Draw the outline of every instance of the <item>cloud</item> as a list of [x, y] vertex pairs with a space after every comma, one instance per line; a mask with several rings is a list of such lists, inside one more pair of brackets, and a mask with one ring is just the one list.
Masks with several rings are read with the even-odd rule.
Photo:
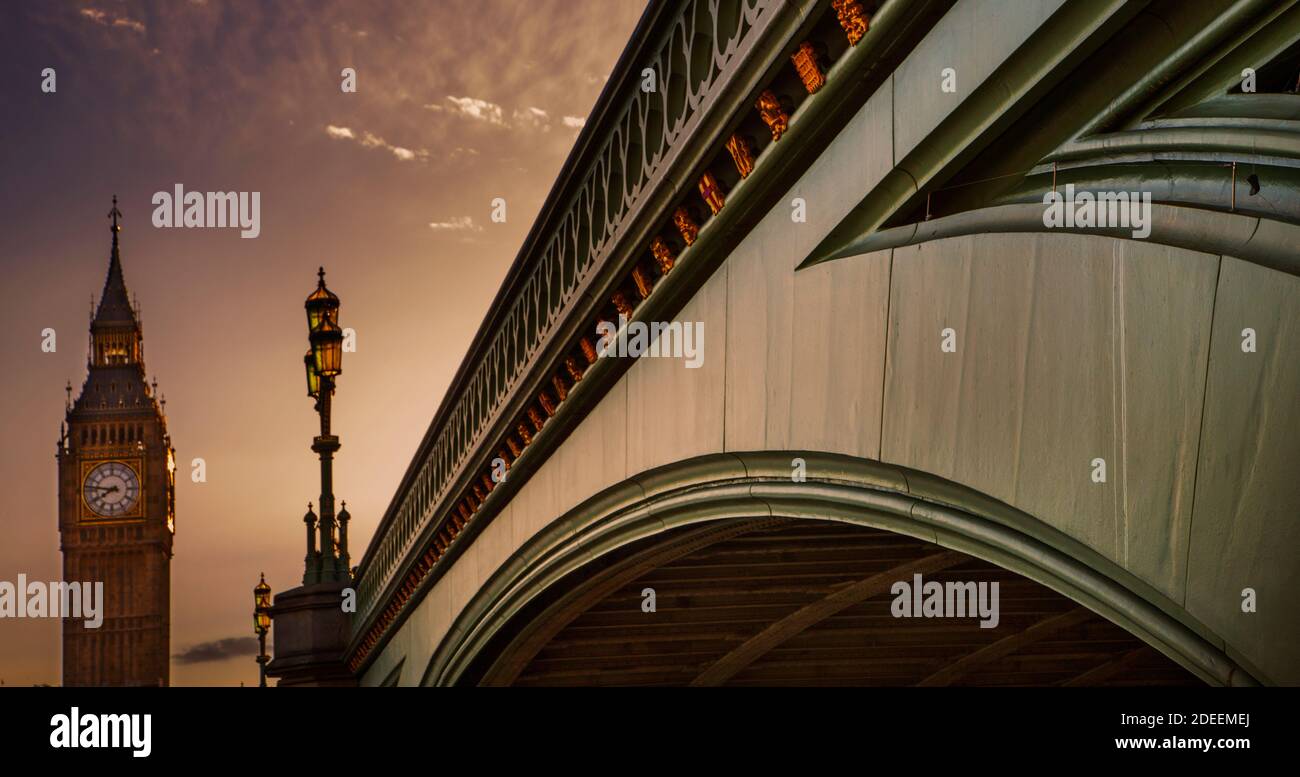
[[466, 216], [454, 217], [446, 221], [440, 222], [430, 222], [429, 227], [436, 231], [465, 232], [483, 232], [483, 227], [475, 223], [472, 217]]
[[[536, 130], [547, 132], [556, 125], [556, 121], [547, 110], [533, 106], [512, 110], [507, 121], [505, 109], [498, 104], [476, 98], [447, 96], [446, 100], [454, 106], [448, 109], [438, 104], [426, 104], [423, 108], [436, 112], [447, 110], [463, 117], [504, 128], [513, 129]], [[585, 123], [585, 119], [580, 117], [564, 116], [559, 121], [563, 126], [574, 129], [581, 128]]]
[[141, 22], [127, 18], [120, 17], [113, 20], [113, 26], [118, 27], [126, 27], [140, 33], [144, 33], [146, 29], [145, 25]]
[[476, 98], [447, 96], [447, 100], [453, 104], [457, 112], [466, 117], [500, 126], [507, 126], [503, 116], [503, 111], [500, 105]]
[[80, 8], [80, 15], [100, 25], [126, 28], [141, 33], [146, 32], [146, 26], [140, 21], [124, 16], [117, 16], [92, 7]]
[[513, 121], [516, 126], [521, 126], [533, 128], [539, 128], [543, 131], [549, 131], [550, 127], [549, 115], [547, 111], [535, 107], [531, 107], [524, 110], [515, 110], [513, 114]]
[[233, 637], [197, 644], [181, 653], [176, 654], [172, 657], [179, 663], [190, 664], [217, 661], [244, 656], [255, 656], [258, 651], [258, 640], [253, 637]]
[[430, 153], [425, 149], [413, 150], [391, 144], [375, 134], [368, 131], [361, 131], [359, 135], [350, 128], [331, 125], [325, 127], [326, 134], [332, 139], [351, 140], [358, 142], [363, 148], [379, 148], [387, 151], [400, 161], [427, 161]]

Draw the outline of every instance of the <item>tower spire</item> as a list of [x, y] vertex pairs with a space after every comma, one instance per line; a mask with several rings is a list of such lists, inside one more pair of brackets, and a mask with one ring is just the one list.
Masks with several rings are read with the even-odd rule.
[[107, 214], [111, 221], [112, 243], [109, 268], [99, 305], [92, 324], [109, 325], [114, 324], [136, 326], [137, 322], [125, 283], [120, 259], [119, 242], [122, 214], [117, 205], [117, 199], [114, 194], [112, 210]]
[[143, 361], [142, 336], [138, 318], [125, 283], [119, 248], [122, 212], [117, 208], [117, 199], [114, 195], [112, 208], [107, 216], [111, 221], [112, 245], [109, 266], [102, 293], [90, 324], [91, 337], [90, 362], [91, 367], [103, 367], [132, 364], [142, 367]]
[[110, 265], [110, 270], [120, 262], [119, 257], [118, 233], [122, 230], [118, 220], [122, 218], [122, 214], [117, 206], [117, 198], [115, 193], [112, 198], [112, 207], [110, 211], [107, 215], [111, 219], [112, 247]]
[[120, 231], [120, 227], [117, 220], [122, 217], [122, 214], [117, 207], [117, 199], [116, 195], [113, 195], [112, 200], [112, 208], [107, 216], [112, 219], [112, 224], [111, 228], [112, 232], [116, 233]]

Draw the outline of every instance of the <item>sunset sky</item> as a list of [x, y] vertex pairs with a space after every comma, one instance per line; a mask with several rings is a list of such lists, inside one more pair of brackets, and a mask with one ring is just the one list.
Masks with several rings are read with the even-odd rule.
[[[172, 685], [256, 685], [251, 626], [252, 589], [261, 571], [277, 592], [300, 584], [304, 549], [302, 515], [319, 490], [317, 460], [309, 448], [318, 423], [303, 385], [301, 356], [308, 346], [302, 304], [323, 264], [330, 288], [342, 298], [340, 324], [357, 330], [357, 352], [346, 354], [335, 400], [334, 429], [343, 442], [335, 466], [336, 494], [353, 513], [352, 554], [358, 560], [484, 314], [645, 5], [644, 0], [466, 0], [359, 2], [160, 2], [6, 3], [0, 10], [0, 98], [0, 274], [0, 472], [8, 498], [0, 519], [0, 580], [60, 578], [55, 449], [68, 379], [78, 388], [84, 378], [89, 301], [102, 290], [111, 246], [107, 213], [115, 193], [124, 216], [121, 246], [126, 283], [142, 307], [146, 364], [167, 400], [168, 423], [180, 464], [172, 600]], [[261, 236], [242, 240], [237, 229], [162, 229], [151, 226], [152, 196], [180, 184], [188, 191], [260, 191]], [[0, 681], [9, 686], [59, 682], [59, 620], [0, 620]], [[207, 483], [191, 483], [188, 464], [197, 456], [206, 460]], [[357, 70], [357, 93], [339, 89], [346, 66]], [[57, 92], [41, 93], [42, 69], [55, 69]], [[490, 221], [491, 201], [506, 199], [506, 223]], [[57, 331], [57, 352], [40, 350], [44, 328]]]

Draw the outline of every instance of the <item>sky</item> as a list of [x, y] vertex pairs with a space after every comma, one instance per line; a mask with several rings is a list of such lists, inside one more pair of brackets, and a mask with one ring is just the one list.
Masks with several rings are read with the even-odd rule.
[[[116, 194], [123, 218], [120, 242], [126, 283], [141, 305], [147, 372], [158, 380], [180, 469], [172, 579], [172, 685], [256, 685], [251, 592], [261, 572], [277, 592], [300, 584], [304, 549], [302, 514], [319, 493], [319, 463], [309, 448], [319, 422], [303, 386], [302, 357], [307, 345], [303, 300], [314, 288], [318, 264], [342, 302], [339, 323], [356, 331], [356, 352], [346, 354], [334, 404], [336, 497], [349, 503], [353, 560], [360, 558], [476, 330], [645, 6], [644, 0], [399, 0], [372, 3], [303, 1], [91, 2], [0, 5], [0, 346], [0, 476], [9, 499], [0, 515], [0, 581], [60, 579], [55, 448], [69, 379], [78, 388], [84, 379], [90, 300], [102, 290], [111, 246], [107, 213]], [[152, 197], [179, 184], [187, 191], [260, 192], [260, 235], [242, 239], [239, 229], [154, 227]], [[0, 683], [59, 683], [60, 622], [52, 619], [0, 619]], [[205, 459], [206, 483], [186, 478], [193, 458]], [[505, 222], [490, 219], [495, 197], [506, 200]], [[354, 68], [356, 92], [343, 91], [343, 68]], [[55, 352], [41, 350], [46, 328], [55, 329]], [[54, 69], [54, 92], [42, 91], [45, 68]]]

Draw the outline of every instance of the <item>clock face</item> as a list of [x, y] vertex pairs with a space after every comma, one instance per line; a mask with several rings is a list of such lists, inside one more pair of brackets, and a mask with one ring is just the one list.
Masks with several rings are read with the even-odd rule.
[[121, 462], [105, 462], [96, 466], [87, 474], [83, 487], [84, 500], [96, 514], [105, 517], [116, 517], [130, 513], [135, 507], [139, 497], [140, 489], [138, 476], [130, 466]]

